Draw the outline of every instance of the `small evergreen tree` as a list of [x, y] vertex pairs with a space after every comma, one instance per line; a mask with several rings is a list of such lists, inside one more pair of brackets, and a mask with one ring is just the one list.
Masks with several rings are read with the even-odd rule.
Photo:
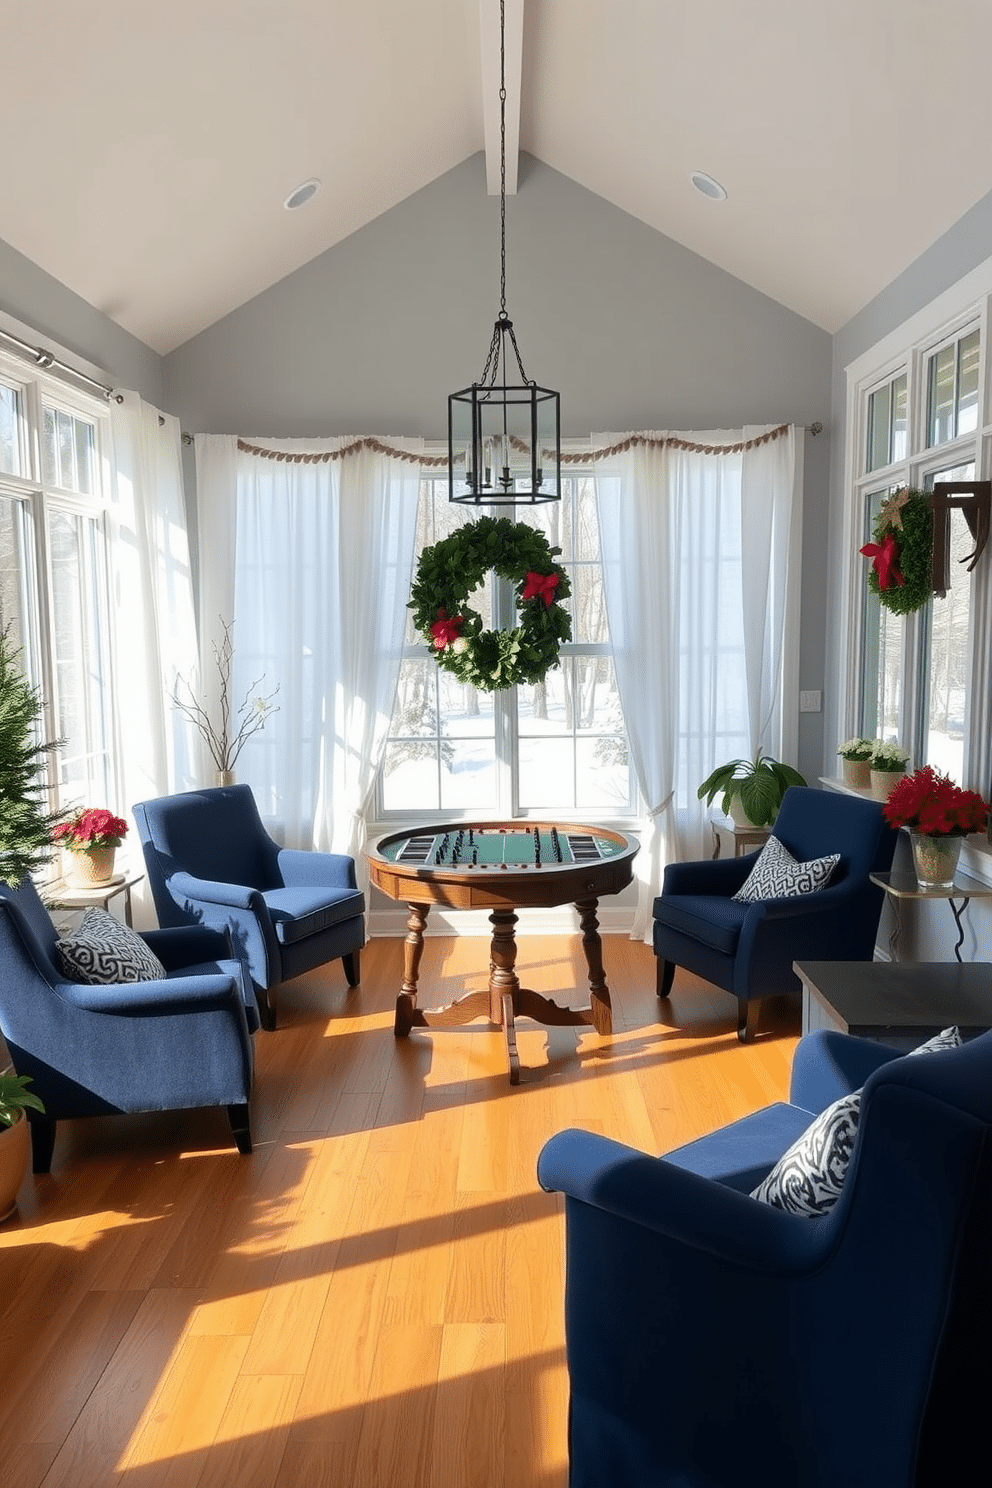
[[43, 712], [42, 696], [24, 677], [18, 664], [19, 652], [11, 645], [9, 625], [0, 629], [0, 880], [12, 887], [43, 865], [53, 850], [52, 833], [62, 813], [49, 813], [44, 765], [46, 755], [59, 746], [55, 743], [40, 742], [37, 726]]

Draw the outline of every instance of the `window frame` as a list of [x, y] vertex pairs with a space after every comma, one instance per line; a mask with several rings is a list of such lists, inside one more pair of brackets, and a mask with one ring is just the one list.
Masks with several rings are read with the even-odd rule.
[[[18, 440], [21, 468], [17, 473], [0, 472], [0, 499], [18, 504], [22, 511], [28, 551], [21, 563], [25, 634], [23, 641], [26, 676], [41, 693], [43, 738], [55, 739], [61, 714], [55, 632], [56, 599], [50, 525], [54, 515], [95, 524], [92, 559], [84, 557], [85, 605], [94, 606], [98, 619], [95, 661], [100, 679], [100, 701], [109, 804], [117, 797], [121, 775], [116, 724], [117, 686], [111, 604], [111, 571], [109, 545], [109, 409], [105, 399], [85, 392], [55, 374], [25, 366], [24, 360], [0, 346], [0, 381], [18, 392]], [[94, 426], [92, 492], [86, 493], [51, 484], [43, 479], [42, 443], [45, 406], [55, 408]], [[62, 782], [59, 758], [52, 752], [47, 756], [46, 777], [49, 809], [102, 802], [79, 801]], [[86, 696], [86, 756], [90, 756], [92, 697]], [[82, 642], [88, 657], [94, 654], [94, 635], [86, 634]]]
[[[904, 485], [923, 490], [928, 476], [973, 460], [976, 479], [992, 479], [992, 263], [991, 259], [847, 367], [847, 433], [844, 464], [843, 561], [847, 569], [841, 632], [850, 642], [840, 660], [841, 703], [840, 738], [862, 733], [867, 685], [865, 625], [868, 601], [865, 561], [859, 554], [870, 493]], [[992, 780], [992, 638], [992, 553], [988, 548], [971, 575], [967, 705], [964, 724], [964, 761], [960, 783], [988, 797]], [[931, 425], [928, 404], [931, 358], [977, 329], [979, 336], [979, 369], [975, 428], [941, 443], [929, 444]], [[919, 764], [926, 730], [929, 606], [903, 618], [904, 631], [901, 684], [903, 708], [900, 740], [911, 754], [911, 767]], [[869, 398], [904, 372], [907, 377], [906, 456], [869, 470]], [[982, 849], [965, 859], [968, 871], [992, 873], [988, 854]]]
[[[496, 804], [478, 809], [467, 807], [385, 808], [382, 766], [376, 777], [373, 831], [388, 830], [401, 823], [471, 820], [481, 814], [488, 819], [525, 821], [554, 820], [581, 823], [593, 815], [598, 823], [620, 830], [629, 830], [643, 813], [628, 745], [628, 796], [626, 809], [609, 811], [593, 807], [521, 807], [520, 800], [519, 712], [516, 687], [507, 694], [493, 693]], [[493, 575], [493, 624], [502, 630], [515, 624], [516, 609], [510, 585]], [[563, 661], [572, 657], [603, 657], [613, 660], [610, 642], [572, 641], [561, 644], [560, 654]], [[597, 473], [591, 461], [587, 464], [571, 465], [563, 473], [562, 482], [581, 477], [594, 478]], [[423, 642], [403, 645], [402, 660], [430, 659], [430, 648]], [[447, 477], [428, 465], [423, 466], [420, 479], [446, 483]], [[507, 509], [479, 506], [478, 515], [508, 516]], [[424, 735], [425, 739], [444, 736], [440, 723], [437, 735]], [[433, 455], [433, 448], [425, 448], [425, 456]], [[574, 560], [562, 558], [566, 566]], [[587, 560], [575, 559], [576, 565]]]

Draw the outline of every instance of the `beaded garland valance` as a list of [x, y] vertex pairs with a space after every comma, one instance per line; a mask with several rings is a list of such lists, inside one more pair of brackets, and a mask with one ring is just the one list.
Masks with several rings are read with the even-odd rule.
[[[562, 454], [562, 463], [582, 464], [610, 457], [636, 447], [681, 449], [690, 452], [729, 456], [762, 446], [784, 436], [791, 426], [783, 424], [756, 437], [724, 445], [711, 445], [686, 439], [682, 436], [633, 433], [611, 445]], [[312, 452], [292, 451], [272, 449], [238, 438], [237, 447], [241, 452], [286, 463], [309, 464], [333, 462], [367, 449], [427, 468], [448, 466], [448, 455], [430, 456], [403, 450], [375, 437], [361, 437], [334, 450]]]

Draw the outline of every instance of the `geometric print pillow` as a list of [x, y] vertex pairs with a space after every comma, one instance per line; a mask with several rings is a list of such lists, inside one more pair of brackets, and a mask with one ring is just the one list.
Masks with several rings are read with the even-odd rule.
[[164, 965], [135, 932], [105, 911], [97, 908], [90, 908], [85, 913], [77, 930], [57, 941], [57, 951], [63, 972], [70, 980], [95, 985], [106, 985], [164, 979], [167, 975]]
[[[837, 1203], [850, 1161], [859, 1123], [862, 1093], [860, 1089], [828, 1106], [782, 1156], [768, 1175], [751, 1193], [751, 1197], [797, 1215], [815, 1218], [826, 1213]], [[945, 1030], [911, 1052], [921, 1054], [958, 1046], [961, 1042], [959, 1030], [955, 1027]]]
[[797, 896], [811, 893], [824, 887], [840, 860], [840, 855], [836, 854], [800, 863], [775, 836], [771, 834], [742, 887], [732, 896], [735, 901], [749, 903], [776, 898]]

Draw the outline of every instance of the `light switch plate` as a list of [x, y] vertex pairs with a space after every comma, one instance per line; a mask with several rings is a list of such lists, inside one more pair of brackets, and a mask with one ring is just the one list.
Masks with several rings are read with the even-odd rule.
[[821, 711], [822, 703], [822, 692], [818, 690], [805, 690], [800, 692], [800, 699], [799, 708], [801, 713], [817, 713]]

